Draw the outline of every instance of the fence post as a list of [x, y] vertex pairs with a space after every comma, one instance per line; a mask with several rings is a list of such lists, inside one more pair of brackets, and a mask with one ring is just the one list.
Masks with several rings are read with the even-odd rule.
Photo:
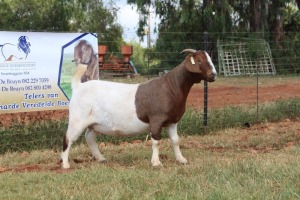
[[[204, 125], [205, 131], [207, 130], [208, 120], [208, 85], [207, 81], [204, 81], [204, 119], [203, 123]], [[204, 51], [207, 51], [208, 49], [208, 34], [205, 30], [204, 35]]]

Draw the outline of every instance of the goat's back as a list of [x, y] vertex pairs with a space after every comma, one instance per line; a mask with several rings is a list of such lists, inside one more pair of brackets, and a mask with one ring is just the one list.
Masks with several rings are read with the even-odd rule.
[[74, 92], [70, 102], [70, 121], [84, 120], [87, 126], [92, 126], [95, 130], [104, 134], [113, 135], [126, 135], [137, 134], [144, 131], [148, 128], [148, 125], [138, 119], [136, 112], [135, 101], [135, 97], [138, 86], [138, 84], [127, 84], [96, 80], [92, 80], [79, 85]]
[[102, 104], [109, 104], [114, 107], [125, 106], [128, 104], [133, 104], [138, 84], [128, 84], [112, 82], [107, 81], [95, 80], [91, 80], [84, 83], [79, 84], [75, 90], [74, 89], [70, 104], [76, 104], [74, 103], [85, 104], [97, 104], [101, 103]]

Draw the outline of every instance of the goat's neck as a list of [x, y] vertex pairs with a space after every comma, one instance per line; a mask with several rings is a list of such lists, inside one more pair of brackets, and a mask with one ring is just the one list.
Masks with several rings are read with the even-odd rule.
[[167, 81], [174, 90], [174, 92], [179, 90], [186, 98], [191, 88], [195, 82], [193, 75], [188, 71], [185, 68], [184, 64], [181, 64], [175, 68], [168, 73], [165, 77]]

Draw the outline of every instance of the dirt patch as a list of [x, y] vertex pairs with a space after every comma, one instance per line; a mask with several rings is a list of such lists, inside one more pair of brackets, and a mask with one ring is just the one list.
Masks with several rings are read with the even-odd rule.
[[9, 127], [16, 124], [23, 125], [28, 125], [31, 123], [37, 123], [39, 122], [51, 120], [51, 121], [56, 120], [58, 121], [64, 119], [68, 118], [68, 110], [53, 110], [49, 111], [44, 111], [32, 112], [14, 113], [0, 114], [0, 128], [1, 126], [5, 127]]
[[46, 172], [48, 171], [58, 173], [69, 173], [74, 170], [72, 169], [62, 169], [60, 165], [52, 166], [44, 166], [35, 164], [33, 165], [28, 165], [18, 166], [10, 168], [1, 168], [0, 166], [0, 173], [8, 172], [19, 173], [37, 172]]
[[248, 152], [252, 154], [261, 153], [268, 153], [274, 151], [278, 151], [284, 149], [290, 148], [300, 143], [300, 119], [293, 120], [287, 119], [281, 122], [273, 123], [268, 123], [256, 124], [247, 128], [246, 127], [233, 129], [231, 135], [227, 135], [222, 132], [225, 130], [216, 133], [217, 141], [216, 139], [205, 141], [191, 140], [184, 144], [183, 148], [191, 149], [195, 148], [209, 151], [214, 152], [221, 152], [232, 151], [237, 152], [244, 151]]
[[[281, 85], [262, 87], [258, 88], [254, 86], [231, 86], [212, 88], [208, 88], [208, 96], [209, 102], [208, 100], [209, 107], [221, 107], [231, 105], [252, 104], [268, 102], [284, 99], [296, 98], [300, 98], [300, 87], [296, 84], [293, 85], [287, 84]], [[203, 87], [195, 86], [191, 90], [187, 100], [187, 104], [193, 107], [198, 107], [203, 105], [203, 97], [204, 91]]]

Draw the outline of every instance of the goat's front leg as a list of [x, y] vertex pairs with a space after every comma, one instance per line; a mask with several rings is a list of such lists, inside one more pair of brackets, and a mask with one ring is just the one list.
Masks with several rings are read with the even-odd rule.
[[155, 140], [155, 139], [151, 137], [152, 143], [152, 152], [153, 150], [152, 155], [151, 162], [152, 166], [162, 166], [162, 163], [160, 162], [159, 155], [159, 146], [160, 140]]
[[179, 145], [179, 138], [177, 132], [177, 122], [176, 124], [172, 124], [167, 127], [167, 129], [171, 142], [172, 143], [175, 155], [177, 161], [183, 164], [189, 163], [188, 162], [183, 156], [180, 150]]
[[161, 126], [157, 126], [154, 125], [150, 126], [151, 137], [152, 145], [152, 155], [151, 162], [152, 166], [162, 166], [162, 164], [159, 158], [159, 147], [161, 136], [161, 132], [162, 128]]

